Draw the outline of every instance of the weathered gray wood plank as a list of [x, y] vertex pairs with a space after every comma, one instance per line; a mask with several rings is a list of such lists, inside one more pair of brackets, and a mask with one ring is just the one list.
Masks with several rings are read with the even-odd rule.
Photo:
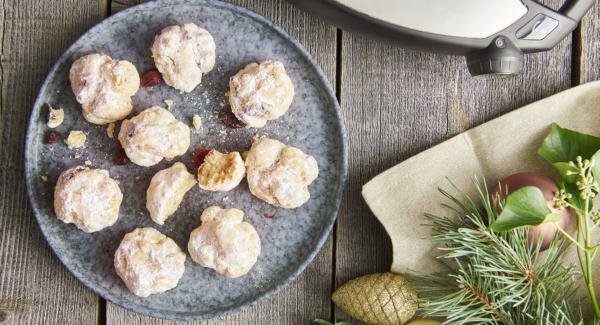
[[97, 322], [99, 298], [75, 279], [61, 264], [51, 251], [42, 236], [32, 215], [25, 191], [23, 171], [23, 140], [29, 114], [40, 85], [47, 72], [62, 53], [77, 37], [105, 15], [107, 6], [101, 1], [64, 1], [42, 0], [16, 1], [2, 0], [0, 43], [1, 48], [0, 85], [0, 308], [0, 319], [12, 324], [92, 324]]
[[[280, 292], [273, 298], [243, 312], [225, 318], [195, 323], [202, 324], [309, 324], [315, 317], [330, 318], [331, 306], [329, 299], [332, 288], [332, 265], [333, 247], [331, 237], [316, 258], [293, 284]], [[319, 63], [331, 81], [335, 81], [336, 59], [336, 29], [331, 27], [304, 13], [282, 0], [269, 1], [237, 0], [233, 2], [256, 11], [275, 21], [303, 44]], [[155, 324], [175, 324], [179, 322], [162, 321], [139, 315], [128, 311], [111, 303], [107, 303], [107, 324], [130, 324], [134, 323]], [[115, 12], [141, 0], [113, 0], [112, 12]]]
[[[527, 56], [523, 74], [512, 78], [495, 80], [478, 80], [470, 77], [463, 58], [416, 52], [344, 32], [342, 40], [341, 104], [349, 134], [350, 159], [349, 164], [349, 187], [342, 214], [338, 218], [336, 253], [336, 287], [357, 276], [375, 272], [388, 270], [391, 262], [391, 243], [385, 231], [365, 204], [360, 194], [362, 185], [379, 173], [419, 152], [464, 130], [533, 101], [569, 87], [571, 80], [571, 38], [566, 38], [552, 51]], [[563, 1], [550, 1], [554, 8]], [[336, 310], [336, 317], [343, 318], [344, 314]]]
[[579, 82], [582, 83], [600, 79], [600, 3], [598, 1], [584, 17], [581, 23], [580, 34], [580, 61], [579, 66], [580, 70], [579, 75]]

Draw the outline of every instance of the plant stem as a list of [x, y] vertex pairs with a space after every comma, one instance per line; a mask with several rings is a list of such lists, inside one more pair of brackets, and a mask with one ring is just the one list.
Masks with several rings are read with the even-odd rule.
[[[578, 229], [577, 234], [577, 243], [580, 243], [583, 232], [582, 226], [583, 222], [580, 210], [576, 209], [578, 210], [573, 209], [576, 211], [577, 219], [577, 225]], [[584, 267], [584, 259], [583, 250], [579, 248], [581, 246], [578, 246], [576, 250], [577, 252], [578, 258], [580, 265], [584, 278], [588, 278], [587, 277], [586, 269]]]
[[[593, 259], [592, 252], [588, 249], [591, 247], [590, 238], [591, 234], [589, 224], [589, 204], [590, 198], [585, 198], [583, 214], [584, 220], [584, 227], [586, 232], [584, 236], [585, 256], [586, 282], [588, 291], [596, 314], [596, 318], [600, 318], [600, 306], [596, 297], [595, 292], [594, 285], [593, 287], [592, 260]], [[583, 264], [581, 268], [584, 268]]]
[[558, 223], [554, 223], [557, 229], [568, 239], [578, 247], [578, 249], [585, 250], [587, 249], [583, 246], [581, 244], [578, 239], [577, 241], [558, 225]]

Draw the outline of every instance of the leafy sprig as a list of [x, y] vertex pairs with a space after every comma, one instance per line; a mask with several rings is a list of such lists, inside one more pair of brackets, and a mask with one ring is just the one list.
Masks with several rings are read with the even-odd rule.
[[560, 260], [562, 245], [560, 240], [554, 240], [542, 259], [539, 248], [528, 244], [526, 229], [518, 228], [499, 233], [492, 230], [487, 226], [498, 219], [497, 206], [503, 207], [504, 202], [498, 202], [496, 198], [490, 198], [485, 185], [474, 180], [481, 206], [451, 183], [456, 195], [441, 189], [439, 190], [451, 203], [445, 206], [452, 212], [451, 216], [426, 215], [434, 232], [433, 240], [442, 252], [438, 258], [448, 266], [448, 273], [423, 276], [418, 277], [417, 289], [422, 296], [423, 312], [425, 316], [444, 317], [446, 324], [582, 324], [574, 318], [569, 307], [568, 298], [573, 292], [571, 269], [563, 266]]
[[541, 211], [535, 207], [546, 204], [543, 197], [526, 196], [520, 191], [513, 192], [507, 198], [507, 204], [499, 218], [491, 224], [491, 228], [501, 232], [524, 226], [536, 225], [542, 223], [553, 223], [566, 239], [576, 245], [579, 262], [590, 300], [595, 313], [596, 319], [600, 321], [600, 300], [595, 293], [592, 264], [600, 248], [600, 242], [592, 243], [591, 232], [600, 225], [600, 209], [594, 209], [593, 200], [600, 191], [600, 138], [570, 130], [562, 128], [556, 124], [553, 124], [538, 153], [556, 168], [563, 179], [560, 192], [555, 193], [555, 208], [570, 208], [577, 215], [577, 234], [575, 238], [565, 231], [556, 221], [546, 217], [548, 211]]

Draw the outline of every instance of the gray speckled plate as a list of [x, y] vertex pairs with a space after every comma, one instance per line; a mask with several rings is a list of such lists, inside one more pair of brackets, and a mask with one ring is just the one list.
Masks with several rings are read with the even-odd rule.
[[[173, 319], [200, 319], [218, 316], [240, 309], [270, 295], [293, 280], [314, 257], [330, 232], [338, 210], [347, 172], [347, 151], [343, 124], [335, 97], [324, 75], [300, 44], [268, 20], [246, 9], [216, 1], [201, 1], [169, 0], [146, 3], [121, 12], [105, 20], [86, 33], [67, 50], [50, 72], [42, 87], [32, 112], [26, 140], [26, 181], [31, 202], [41, 230], [56, 254], [69, 270], [87, 286], [105, 298], [130, 310], [157, 317]], [[174, 104], [171, 110], [177, 118], [190, 124], [193, 114], [201, 115], [204, 125], [202, 131], [192, 131], [192, 145], [185, 155], [149, 168], [129, 164], [125, 166], [114, 165], [112, 157], [117, 140], [106, 137], [106, 127], [89, 124], [83, 118], [70, 88], [68, 72], [73, 60], [92, 52], [100, 52], [133, 62], [140, 74], [153, 67], [149, 49], [156, 33], [167, 25], [193, 22], [211, 32], [217, 44], [217, 65], [191, 94], [183, 94], [163, 84], [153, 88], [141, 88], [133, 98], [136, 113], [152, 105], [164, 105], [163, 99], [172, 99]], [[222, 151], [242, 151], [248, 149], [257, 134], [272, 137], [299, 148], [315, 157], [319, 163], [320, 177], [309, 187], [312, 197], [303, 207], [291, 210], [275, 208], [250, 195], [245, 181], [231, 192], [218, 193], [208, 192], [194, 186], [175, 215], [162, 227], [152, 222], [145, 207], [145, 191], [153, 174], [177, 161], [183, 161], [192, 172], [192, 155], [196, 148], [216, 148]], [[212, 205], [242, 208], [246, 213], [246, 217], [256, 228], [262, 240], [262, 252], [255, 266], [246, 277], [227, 279], [187, 259], [185, 272], [177, 287], [162, 294], [139, 299], [128, 291], [114, 271], [113, 255], [124, 234], [138, 227], [153, 227], [172, 238], [185, 250], [190, 232], [200, 224], [199, 217], [203, 209]], [[228, 129], [218, 119], [219, 114], [229, 109], [225, 96], [228, 86], [228, 78], [248, 63], [266, 59], [277, 59], [283, 61], [297, 91], [292, 105], [286, 116], [268, 123], [264, 129]], [[89, 235], [71, 225], [57, 221], [53, 211], [53, 189], [59, 173], [74, 165], [83, 164], [87, 160], [91, 161], [92, 166], [109, 170], [112, 177], [118, 180], [125, 196], [116, 225]], [[43, 143], [50, 130], [46, 126], [46, 103], [65, 108], [65, 123], [56, 129], [62, 140], [50, 146]], [[84, 130], [88, 135], [87, 148], [76, 151], [69, 151], [62, 141], [72, 129]]]

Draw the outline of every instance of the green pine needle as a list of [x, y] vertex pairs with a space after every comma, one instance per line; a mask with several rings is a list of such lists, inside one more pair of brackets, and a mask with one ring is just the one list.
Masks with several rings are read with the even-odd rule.
[[497, 206], [501, 208], [503, 203], [497, 198], [490, 198], [485, 182], [481, 184], [476, 178], [472, 180], [476, 187], [481, 204], [477, 204], [450, 181], [451, 186], [456, 195], [441, 189], [440, 193], [452, 203], [446, 206], [451, 213], [450, 217], [425, 214], [433, 231], [433, 241], [439, 249], [440, 253], [438, 257], [443, 264], [450, 265], [449, 273], [419, 276], [417, 288], [422, 298], [421, 304], [425, 306], [422, 311], [426, 317], [442, 317], [446, 319], [445, 324], [566, 324], [583, 324], [580, 320], [576, 320], [570, 309], [568, 298], [574, 293], [572, 270], [563, 266], [561, 262], [562, 242], [556, 238], [545, 253], [540, 253], [538, 247], [530, 247], [527, 240], [527, 229], [519, 228], [503, 233], [495, 233], [487, 227], [498, 218]]

